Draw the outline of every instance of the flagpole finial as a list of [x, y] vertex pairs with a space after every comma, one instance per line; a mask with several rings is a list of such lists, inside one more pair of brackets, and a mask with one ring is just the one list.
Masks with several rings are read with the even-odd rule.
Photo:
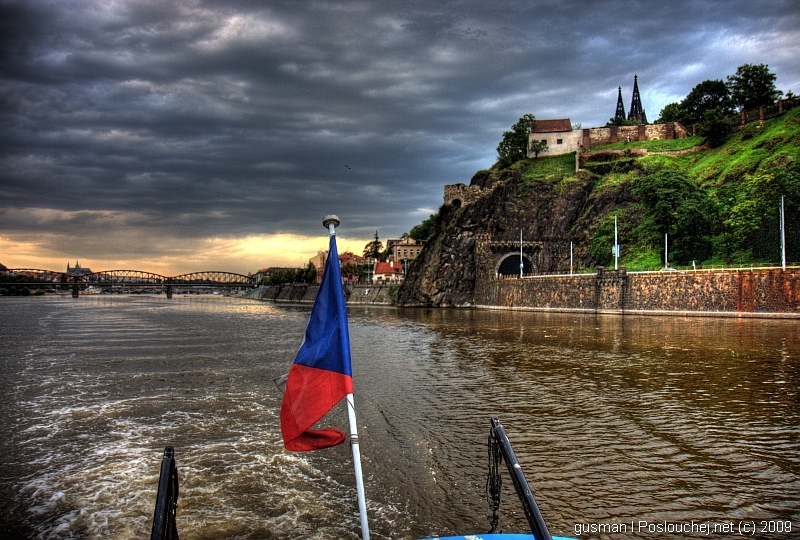
[[323, 220], [323, 226], [327, 229], [329, 229], [331, 224], [335, 227], [340, 226], [340, 221], [337, 215], [326, 215]]

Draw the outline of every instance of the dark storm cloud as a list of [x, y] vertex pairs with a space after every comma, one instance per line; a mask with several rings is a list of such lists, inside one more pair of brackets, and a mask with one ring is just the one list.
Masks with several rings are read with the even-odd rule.
[[0, 233], [87, 232], [87, 224], [102, 218], [103, 227], [116, 227], [109, 215], [119, 214], [121, 227], [135, 227], [153, 234], [162, 229], [177, 238], [288, 232], [319, 235], [321, 215], [340, 213], [352, 236], [368, 237], [377, 228], [390, 237], [408, 230], [441, 204], [443, 184], [468, 181], [475, 171], [492, 165], [502, 132], [528, 111], [540, 118], [568, 117], [586, 127], [603, 125], [614, 112], [617, 86], [622, 86], [628, 108], [633, 75], [638, 74], [647, 116], [654, 120], [665, 103], [679, 100], [704, 79], [723, 79], [743, 63], [768, 63], [783, 91], [800, 89], [800, 4], [794, 1], [732, 2], [379, 2], [121, 2], [47, 1], [0, 1], [2, 132], [0, 171]]

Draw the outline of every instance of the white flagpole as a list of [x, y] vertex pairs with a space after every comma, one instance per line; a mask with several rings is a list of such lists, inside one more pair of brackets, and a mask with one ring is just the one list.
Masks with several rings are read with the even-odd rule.
[[[346, 396], [350, 434], [350, 440], [354, 463], [359, 511], [361, 524], [362, 536], [362, 540], [369, 540], [370, 538], [367, 516], [365, 493], [362, 474], [359, 441], [357, 431], [357, 424], [354, 403], [353, 394], [351, 393]], [[325, 218], [322, 224], [328, 228], [330, 236], [335, 236], [335, 228], [340, 222], [337, 216], [325, 216]], [[338, 264], [338, 260], [332, 263]]]
[[360, 452], [359, 441], [357, 431], [357, 425], [353, 398], [353, 394], [347, 394], [346, 398], [347, 402], [348, 414], [350, 430], [350, 440], [354, 463], [359, 511], [360, 515], [362, 535], [362, 540], [369, 540], [370, 536], [367, 515], [366, 501], [362, 474]]

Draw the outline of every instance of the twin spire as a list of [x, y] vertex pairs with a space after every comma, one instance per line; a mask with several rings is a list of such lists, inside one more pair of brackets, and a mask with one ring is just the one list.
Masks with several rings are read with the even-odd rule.
[[[642, 106], [640, 94], [638, 86], [638, 76], [635, 75], [630, 111], [627, 116], [627, 120], [637, 120], [642, 124], [647, 124], [647, 120], [644, 108]], [[622, 96], [621, 87], [618, 87], [618, 97], [615, 115], [614, 118], [626, 118]]]

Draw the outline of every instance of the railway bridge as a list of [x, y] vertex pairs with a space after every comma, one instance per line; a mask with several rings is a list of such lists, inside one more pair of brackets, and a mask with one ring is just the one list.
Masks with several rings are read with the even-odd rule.
[[188, 273], [175, 276], [166, 276], [150, 272], [137, 270], [108, 270], [78, 274], [37, 269], [5, 269], [0, 272], [0, 286], [35, 286], [70, 287], [75, 298], [79, 296], [81, 289], [91, 286], [106, 290], [137, 289], [157, 289], [166, 291], [167, 298], [172, 298], [174, 288], [184, 289], [195, 288], [252, 288], [257, 285], [255, 276], [251, 276], [223, 271], [204, 271]]

